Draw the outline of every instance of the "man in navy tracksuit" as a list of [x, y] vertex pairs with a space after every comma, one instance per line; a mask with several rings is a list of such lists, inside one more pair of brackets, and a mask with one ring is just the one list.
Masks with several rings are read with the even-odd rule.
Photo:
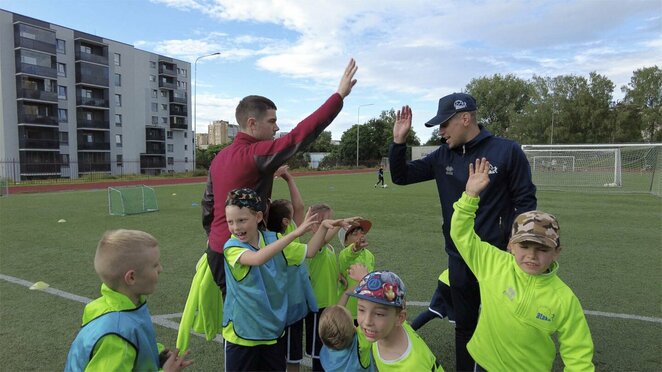
[[398, 111], [393, 131], [394, 141], [390, 146], [389, 157], [392, 182], [399, 185], [404, 185], [432, 180], [436, 181], [442, 211], [445, 246], [449, 259], [451, 293], [456, 319], [456, 370], [461, 371], [474, 370], [474, 362], [465, 347], [473, 334], [477, 323], [480, 300], [478, 282], [459, 254], [450, 237], [450, 224], [454, 203], [461, 196], [468, 178], [469, 164], [482, 157], [488, 158], [490, 165], [490, 185], [481, 194], [481, 203], [476, 216], [475, 229], [481, 239], [505, 250], [514, 218], [520, 213], [536, 209], [535, 187], [532, 182], [529, 164], [520, 146], [513, 141], [496, 137], [476, 122], [476, 100], [468, 94], [456, 93], [440, 98], [437, 115], [425, 124], [429, 128], [440, 124], [439, 134], [446, 142], [423, 159], [406, 162], [406, 138], [411, 127], [412, 117], [411, 109], [407, 106]]

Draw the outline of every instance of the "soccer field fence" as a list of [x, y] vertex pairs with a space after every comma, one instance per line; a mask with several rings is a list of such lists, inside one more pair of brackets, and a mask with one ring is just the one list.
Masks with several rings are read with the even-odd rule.
[[606, 144], [584, 145], [523, 145], [522, 147], [530, 164], [534, 183], [540, 188], [559, 188], [568, 187], [573, 188], [592, 187], [631, 192], [647, 192], [662, 197], [661, 159], [662, 143], [650, 144]]

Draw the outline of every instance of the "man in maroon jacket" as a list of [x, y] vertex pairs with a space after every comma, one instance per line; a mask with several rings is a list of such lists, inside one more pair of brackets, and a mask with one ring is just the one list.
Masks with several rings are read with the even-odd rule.
[[207, 255], [208, 263], [216, 281], [225, 297], [225, 276], [223, 262], [223, 246], [230, 236], [225, 215], [225, 202], [228, 192], [237, 188], [252, 188], [262, 197], [266, 199], [271, 198], [274, 172], [303, 147], [313, 142], [333, 120], [342, 108], [344, 99], [351, 91], [356, 82], [354, 76], [358, 68], [355, 61], [351, 58], [340, 81], [338, 89], [327, 101], [286, 135], [274, 140], [274, 136], [278, 129], [275, 104], [267, 98], [260, 96], [248, 96], [242, 99], [236, 109], [235, 117], [239, 126], [239, 131], [232, 144], [220, 151], [211, 163], [208, 182], [202, 201], [203, 225], [209, 237]]

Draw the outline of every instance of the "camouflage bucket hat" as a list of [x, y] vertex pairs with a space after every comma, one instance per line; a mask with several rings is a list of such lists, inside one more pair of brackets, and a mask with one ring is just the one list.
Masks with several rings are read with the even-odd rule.
[[405, 299], [406, 289], [404, 283], [395, 273], [388, 271], [375, 271], [366, 275], [358, 284], [350, 295], [351, 296], [372, 302], [394, 307], [405, 308]]
[[556, 248], [560, 245], [559, 230], [559, 225], [556, 217], [548, 213], [537, 211], [528, 211], [517, 216], [513, 224], [510, 243], [520, 243], [525, 241], [529, 241], [539, 243], [551, 248]]
[[254, 190], [247, 188], [242, 188], [240, 189], [235, 189], [229, 192], [226, 201], [225, 205], [228, 206], [233, 205], [237, 206], [241, 208], [248, 208], [254, 211], [266, 212], [266, 204], [263, 200]]

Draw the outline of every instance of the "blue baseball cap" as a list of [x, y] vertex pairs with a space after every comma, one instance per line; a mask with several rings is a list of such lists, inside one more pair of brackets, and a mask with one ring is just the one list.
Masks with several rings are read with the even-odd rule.
[[476, 111], [477, 107], [475, 98], [468, 94], [464, 93], [454, 93], [440, 98], [439, 102], [437, 115], [424, 124], [427, 127], [432, 127], [443, 124], [447, 121], [454, 115], [459, 112]]

